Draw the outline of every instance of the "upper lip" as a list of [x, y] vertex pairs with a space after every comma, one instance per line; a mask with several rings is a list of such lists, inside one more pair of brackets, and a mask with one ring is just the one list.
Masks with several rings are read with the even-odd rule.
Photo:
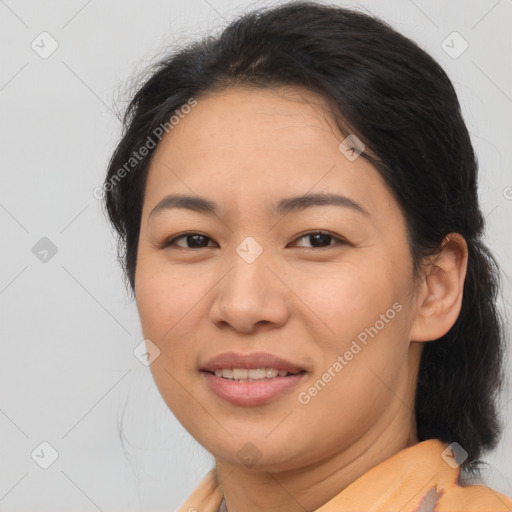
[[283, 370], [292, 373], [299, 373], [306, 370], [296, 364], [274, 355], [262, 352], [243, 354], [239, 354], [232, 352], [226, 352], [212, 358], [205, 363], [201, 368], [202, 371], [213, 372], [218, 369], [232, 369], [239, 368], [243, 369], [260, 368], [272, 368], [278, 370]]

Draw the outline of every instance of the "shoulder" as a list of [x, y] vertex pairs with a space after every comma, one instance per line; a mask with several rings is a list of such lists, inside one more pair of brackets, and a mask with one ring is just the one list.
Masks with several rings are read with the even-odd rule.
[[440, 490], [438, 502], [434, 512], [512, 512], [512, 499], [484, 485], [472, 485], [464, 487], [455, 484], [454, 486]]

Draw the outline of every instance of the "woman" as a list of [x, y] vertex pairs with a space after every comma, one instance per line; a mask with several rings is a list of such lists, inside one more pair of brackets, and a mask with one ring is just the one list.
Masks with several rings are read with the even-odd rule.
[[477, 199], [477, 165], [453, 86], [438, 64], [416, 45], [379, 20], [346, 9], [309, 2], [295, 2], [241, 16], [220, 34], [187, 47], [160, 63], [132, 100], [125, 117], [126, 130], [110, 162], [104, 186], [108, 214], [119, 235], [121, 260], [138, 308], [152, 374], [166, 404], [191, 435], [215, 457], [216, 463], [179, 511], [444, 511], [511, 511], [511, 499], [483, 485], [464, 486], [459, 471], [477, 472], [480, 454], [496, 445], [500, 430], [495, 399], [502, 382], [503, 333], [496, 305], [498, 268], [482, 239], [484, 223]]

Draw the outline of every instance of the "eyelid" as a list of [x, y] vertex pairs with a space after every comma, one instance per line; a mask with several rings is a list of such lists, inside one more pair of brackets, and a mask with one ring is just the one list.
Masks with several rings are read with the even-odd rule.
[[332, 244], [328, 246], [324, 247], [317, 248], [313, 247], [309, 248], [310, 247], [300, 247], [304, 249], [323, 250], [328, 249], [340, 244], [350, 244], [347, 240], [340, 236], [328, 231], [324, 230], [311, 230], [300, 234], [297, 236], [293, 242], [294, 243], [308, 236], [319, 234], [325, 235], [330, 237], [338, 242], [338, 244]]
[[[160, 245], [159, 243], [159, 248], [164, 249], [168, 247], [174, 246], [183, 249], [188, 249], [190, 248], [178, 246], [174, 245], [176, 241], [182, 238], [186, 238], [188, 236], [199, 235], [204, 237], [212, 241], [214, 240], [204, 233], [196, 231], [186, 231], [188, 232], [181, 233], [165, 239]], [[190, 249], [191, 250], [197, 250], [206, 248], [207, 247], [195, 249]]]
[[[347, 240], [340, 236], [325, 230], [320, 230], [311, 230], [301, 233], [294, 239], [292, 243], [295, 243], [303, 238], [317, 234], [327, 235], [339, 243], [333, 244], [324, 247], [317, 248], [313, 247], [300, 247], [304, 249], [323, 250], [328, 249], [337, 245], [344, 244], [351, 244]], [[208, 246], [194, 249], [174, 245], [176, 241], [182, 238], [186, 238], [187, 236], [198, 235], [202, 236], [212, 241], [214, 239], [203, 233], [195, 231], [188, 231], [171, 237], [163, 241], [160, 248], [164, 249], [173, 246], [184, 249], [197, 250], [208, 248]]]

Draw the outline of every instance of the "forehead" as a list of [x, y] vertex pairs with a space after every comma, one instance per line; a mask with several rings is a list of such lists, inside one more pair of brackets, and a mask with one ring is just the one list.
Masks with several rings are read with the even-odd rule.
[[[324, 140], [329, 133], [336, 141], [341, 135], [337, 134], [333, 120], [328, 114], [328, 108], [324, 99], [308, 91], [289, 87], [276, 89], [262, 88], [232, 87], [219, 92], [207, 93], [197, 99], [197, 105], [187, 115], [182, 115], [179, 121], [163, 139], [156, 152], [174, 151], [177, 158], [182, 157], [184, 152], [189, 151], [214, 154], [227, 151], [226, 158], [236, 154], [262, 147], [283, 152], [296, 152], [304, 145], [314, 144]], [[259, 158], [265, 158], [266, 153], [262, 153]]]
[[167, 193], [176, 192], [211, 197], [227, 211], [231, 205], [235, 210], [256, 208], [263, 203], [267, 205], [287, 196], [318, 192], [330, 192], [339, 193], [370, 205], [374, 203], [386, 206], [391, 199], [384, 181], [370, 163], [361, 157], [351, 161], [338, 147], [345, 137], [337, 129], [326, 101], [317, 95], [301, 89], [290, 88], [264, 89], [236, 87], [198, 97], [197, 103], [162, 140], [153, 156], [146, 185], [144, 209], [151, 208]]

